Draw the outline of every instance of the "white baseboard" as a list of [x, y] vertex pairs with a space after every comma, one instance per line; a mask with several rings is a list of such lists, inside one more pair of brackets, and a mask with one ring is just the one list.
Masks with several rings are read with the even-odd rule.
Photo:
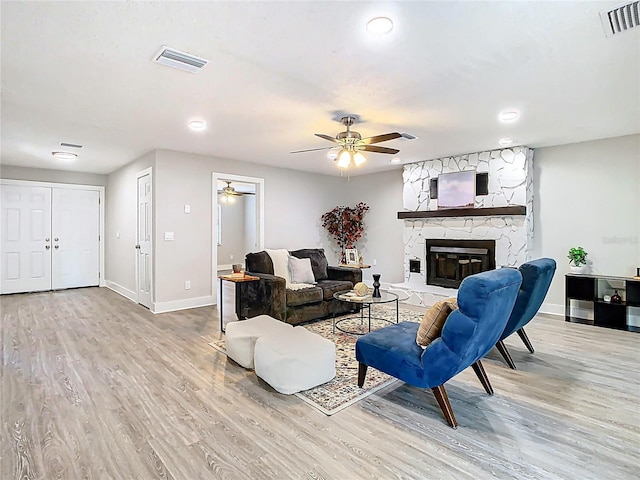
[[164, 313], [181, 310], [206, 306], [215, 305], [215, 297], [211, 295], [209, 296], [200, 297], [164, 302], [157, 302], [153, 304], [151, 311], [156, 314], [159, 313]]
[[543, 303], [539, 309], [539, 313], [542, 313], [552, 315], [565, 316], [565, 305], [547, 303]]
[[105, 280], [105, 286], [115, 292], [134, 302], [137, 302], [136, 296], [135, 292], [128, 289], [116, 283], [109, 280]]
[[217, 271], [228, 270], [232, 270], [232, 264], [226, 264], [224, 265], [218, 265], [217, 267]]

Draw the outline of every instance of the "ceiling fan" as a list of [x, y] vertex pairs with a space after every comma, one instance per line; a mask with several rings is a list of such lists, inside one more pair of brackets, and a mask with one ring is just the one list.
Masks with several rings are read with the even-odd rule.
[[256, 195], [255, 194], [254, 192], [242, 192], [238, 191], [233, 187], [231, 185], [231, 181], [224, 181], [227, 185], [218, 191], [219, 194], [223, 194], [228, 197], [229, 196], [230, 196]]
[[372, 144], [379, 143], [398, 138], [403, 137], [403, 134], [396, 132], [384, 134], [363, 138], [358, 132], [350, 130], [357, 118], [353, 116], [345, 116], [341, 118], [341, 123], [346, 127], [346, 131], [338, 133], [335, 138], [328, 135], [318, 133], [314, 134], [319, 137], [337, 144], [332, 146], [294, 151], [290, 152], [292, 154], [312, 151], [325, 150], [338, 147], [340, 148], [335, 160], [339, 168], [349, 168], [352, 164], [358, 166], [367, 160], [361, 152], [362, 151], [387, 154], [397, 154], [400, 150], [392, 148], [377, 146]]

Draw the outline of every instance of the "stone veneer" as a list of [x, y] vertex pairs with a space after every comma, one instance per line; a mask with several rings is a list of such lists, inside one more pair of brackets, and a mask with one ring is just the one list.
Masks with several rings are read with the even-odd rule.
[[[533, 150], [525, 146], [442, 158], [405, 165], [403, 175], [403, 204], [405, 211], [437, 210], [437, 199], [430, 199], [429, 188], [431, 179], [441, 174], [466, 170], [475, 170], [479, 173], [488, 172], [488, 195], [476, 196], [475, 208], [526, 205], [527, 212], [525, 216], [504, 216], [446, 217], [414, 219], [404, 219], [404, 251], [405, 283], [391, 286], [408, 291], [411, 303], [429, 305], [433, 303], [434, 297], [424, 293], [430, 292], [437, 297], [455, 295], [456, 289], [432, 288], [426, 285], [426, 239], [492, 239], [496, 241], [496, 268], [508, 266], [518, 266], [529, 259], [528, 250], [533, 234], [533, 198], [532, 171]], [[409, 273], [409, 259], [421, 260], [421, 273]]]

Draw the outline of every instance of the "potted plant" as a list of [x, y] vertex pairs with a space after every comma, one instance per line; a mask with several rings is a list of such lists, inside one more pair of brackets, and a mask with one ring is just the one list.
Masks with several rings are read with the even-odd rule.
[[587, 259], [588, 254], [583, 247], [578, 246], [570, 248], [568, 255], [569, 260], [570, 268], [574, 273], [584, 273], [586, 269], [587, 262], [586, 257]]

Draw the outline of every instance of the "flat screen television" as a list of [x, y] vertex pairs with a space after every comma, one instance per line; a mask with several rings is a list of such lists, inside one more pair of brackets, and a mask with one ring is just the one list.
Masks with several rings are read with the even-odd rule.
[[473, 170], [440, 174], [438, 177], [438, 209], [473, 208], [475, 203], [476, 185], [476, 172]]

